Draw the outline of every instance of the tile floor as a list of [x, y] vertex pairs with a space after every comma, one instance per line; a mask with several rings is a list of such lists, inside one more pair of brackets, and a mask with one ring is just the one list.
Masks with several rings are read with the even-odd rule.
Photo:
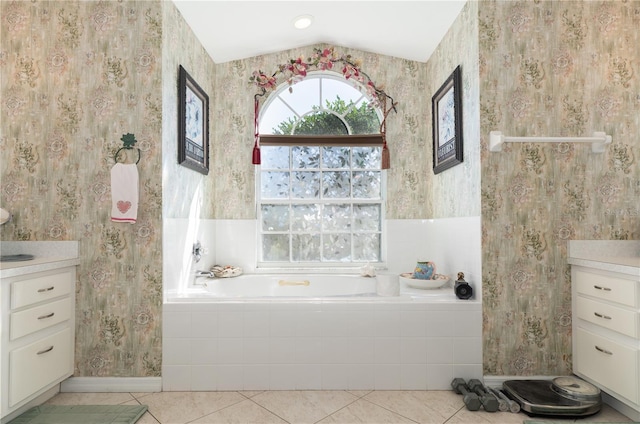
[[[467, 424], [487, 423], [522, 424], [523, 420], [531, 418], [523, 413], [515, 414], [506, 412], [488, 413], [483, 411], [471, 412], [464, 407], [462, 397], [450, 391], [250, 391], [231, 392], [171, 392], [149, 393], [61, 393], [49, 400], [48, 404], [143, 404], [148, 406], [148, 411], [137, 424], [229, 423], [256, 424], [317, 423], [321, 424], [338, 423], [359, 423], [374, 424], [381, 423]], [[593, 416], [578, 420], [571, 419], [561, 420], [567, 422], [631, 422], [628, 418], [605, 405], [602, 411]]]

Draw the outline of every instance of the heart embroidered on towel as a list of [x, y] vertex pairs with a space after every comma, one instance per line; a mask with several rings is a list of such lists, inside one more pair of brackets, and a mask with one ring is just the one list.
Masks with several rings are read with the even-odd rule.
[[130, 201], [122, 201], [122, 200], [117, 202], [117, 207], [119, 211], [123, 214], [124, 214], [130, 209], [132, 204], [131, 203]]

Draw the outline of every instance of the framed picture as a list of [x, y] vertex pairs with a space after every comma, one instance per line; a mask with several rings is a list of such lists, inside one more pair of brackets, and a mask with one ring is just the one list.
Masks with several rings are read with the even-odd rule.
[[178, 163], [206, 175], [209, 170], [209, 97], [181, 65], [180, 65], [178, 83]]
[[462, 104], [462, 94], [461, 69], [459, 65], [439, 89], [432, 98], [433, 144], [433, 172], [437, 174], [458, 164], [463, 162]]

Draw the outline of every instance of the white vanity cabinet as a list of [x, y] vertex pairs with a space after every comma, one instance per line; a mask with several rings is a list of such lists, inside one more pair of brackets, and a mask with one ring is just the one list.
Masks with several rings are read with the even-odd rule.
[[635, 419], [640, 415], [640, 267], [634, 267], [635, 262], [640, 263], [640, 258], [630, 258], [619, 261], [611, 258], [606, 261], [596, 255], [594, 261], [577, 260], [570, 257], [572, 282], [573, 354], [573, 372], [579, 376], [601, 388], [608, 399], [624, 413]]
[[0, 349], [0, 418], [6, 417], [2, 422], [13, 418], [14, 413], [21, 413], [29, 403], [53, 388], [65, 379], [73, 374], [74, 366], [76, 260], [56, 261], [36, 261], [31, 265], [24, 265], [20, 268], [9, 268], [3, 263], [0, 291], [0, 326], [1, 330]]

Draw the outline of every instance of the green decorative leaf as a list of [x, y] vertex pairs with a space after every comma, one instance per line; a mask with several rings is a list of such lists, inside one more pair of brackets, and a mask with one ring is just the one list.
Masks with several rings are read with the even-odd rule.
[[134, 146], [137, 141], [135, 138], [134, 134], [128, 133], [123, 135], [121, 139], [123, 142], [123, 146], [126, 148], [131, 148]]

